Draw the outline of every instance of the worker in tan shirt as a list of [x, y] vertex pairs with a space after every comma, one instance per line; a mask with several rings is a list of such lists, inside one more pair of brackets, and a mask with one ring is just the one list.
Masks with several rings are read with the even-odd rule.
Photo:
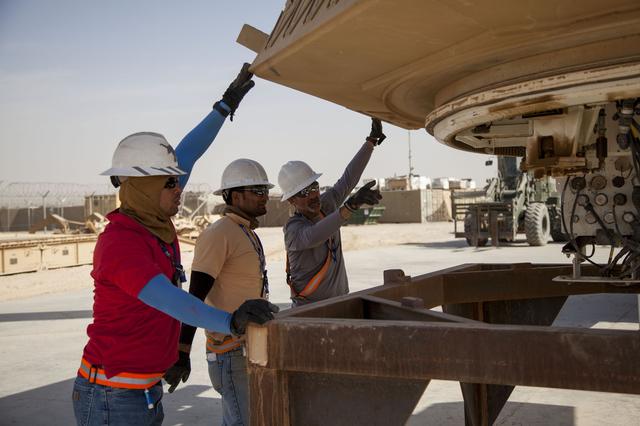
[[[254, 230], [258, 225], [257, 217], [265, 215], [269, 189], [273, 187], [259, 162], [247, 159], [238, 159], [229, 164], [223, 172], [221, 186], [214, 194], [223, 196], [226, 205], [222, 218], [209, 226], [199, 237], [196, 244], [189, 292], [210, 305], [231, 313], [249, 299], [268, 298], [268, 283], [264, 251], [260, 240]], [[243, 340], [240, 336], [227, 335], [206, 330], [206, 348], [209, 373], [214, 389], [222, 395], [223, 425], [249, 425], [247, 368]], [[196, 328], [183, 323], [179, 343], [179, 360], [165, 375], [165, 380], [171, 385], [169, 392], [173, 391], [181, 380], [185, 383], [190, 373], [190, 350]]]

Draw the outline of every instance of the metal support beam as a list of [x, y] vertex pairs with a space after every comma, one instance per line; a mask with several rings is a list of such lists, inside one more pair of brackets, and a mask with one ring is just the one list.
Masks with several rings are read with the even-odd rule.
[[[248, 350], [251, 412], [252, 424], [306, 425], [313, 424], [404, 424], [431, 379], [460, 381], [465, 403], [465, 421], [467, 425], [489, 425], [493, 423], [516, 385], [640, 394], [640, 332], [631, 331], [550, 327], [568, 296], [574, 294], [607, 293], [639, 293], [640, 286], [618, 287], [602, 282], [565, 283], [552, 281], [555, 276], [570, 273], [571, 265], [469, 264], [410, 278], [400, 270], [388, 271], [383, 286], [285, 311], [264, 327], [250, 326], [248, 332]], [[444, 312], [429, 309], [442, 305]]]
[[533, 386], [636, 394], [640, 394], [640, 333], [627, 331], [526, 326], [404, 321], [392, 321], [337, 319], [288, 318], [271, 322], [267, 326], [267, 358], [265, 367], [291, 372], [361, 375], [402, 379], [437, 379], [476, 383]]

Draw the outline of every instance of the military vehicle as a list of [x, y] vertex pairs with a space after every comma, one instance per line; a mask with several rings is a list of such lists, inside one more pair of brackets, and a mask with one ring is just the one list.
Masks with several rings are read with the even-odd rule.
[[[498, 157], [498, 176], [489, 180], [485, 190], [485, 197], [484, 201], [462, 202], [452, 193], [452, 203], [454, 221], [464, 214], [464, 232], [456, 232], [456, 237], [464, 237], [470, 246], [485, 246], [491, 238], [493, 244], [498, 245], [499, 241], [514, 242], [518, 233], [525, 233], [527, 243], [533, 246], [546, 245], [550, 238], [557, 242], [567, 241], [567, 236], [562, 230], [559, 203], [559, 195], [556, 189], [556, 181], [553, 177], [534, 178], [529, 174], [519, 170], [516, 157]], [[491, 159], [488, 164], [492, 164]]]

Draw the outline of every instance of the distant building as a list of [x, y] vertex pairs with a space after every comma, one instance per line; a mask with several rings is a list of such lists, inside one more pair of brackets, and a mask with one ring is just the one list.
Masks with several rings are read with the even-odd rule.
[[403, 190], [432, 189], [432, 182], [431, 178], [424, 176], [411, 176], [411, 177], [404, 175], [378, 179], [381, 190], [392, 191]]

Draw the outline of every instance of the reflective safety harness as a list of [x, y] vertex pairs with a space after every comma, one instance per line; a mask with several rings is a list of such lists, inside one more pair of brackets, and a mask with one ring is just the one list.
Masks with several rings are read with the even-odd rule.
[[[333, 237], [332, 235], [326, 243], [327, 249], [327, 257], [324, 263], [318, 272], [311, 278], [300, 292], [296, 292], [290, 272], [290, 267], [288, 251], [286, 255], [286, 281], [290, 288], [292, 300], [293, 298], [303, 299], [314, 293], [319, 287], [326, 275], [329, 269], [332, 260], [336, 261], [337, 257], [336, 253], [338, 247], [333, 245]], [[325, 217], [324, 213], [321, 212], [321, 218]]]
[[212, 352], [218, 354], [226, 353], [241, 346], [243, 342], [240, 338], [233, 336], [229, 335], [225, 336], [221, 341], [215, 338], [208, 333], [206, 333], [207, 340], [206, 341], [206, 346], [207, 352]]
[[162, 379], [164, 373], [130, 373], [122, 372], [112, 377], [108, 378], [104, 370], [92, 365], [86, 359], [82, 358], [78, 374], [85, 378], [91, 383], [117, 388], [134, 389], [147, 389], [154, 385]]

